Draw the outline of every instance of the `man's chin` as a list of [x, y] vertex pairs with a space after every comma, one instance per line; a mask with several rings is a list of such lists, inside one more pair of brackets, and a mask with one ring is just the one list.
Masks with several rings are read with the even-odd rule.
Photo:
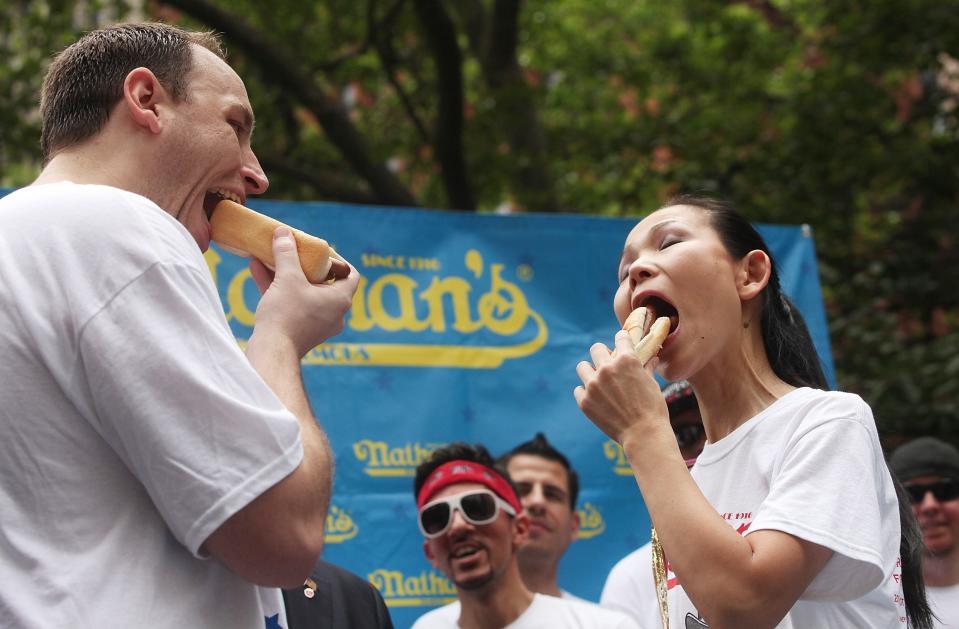
[[475, 591], [484, 588], [492, 581], [494, 576], [492, 570], [488, 570], [484, 574], [472, 575], [465, 577], [458, 577], [454, 575], [453, 581], [457, 588], [466, 591]]
[[[548, 543], [548, 540], [544, 534], [535, 538], [531, 536], [523, 546], [519, 549], [519, 554], [522, 559], [533, 560], [533, 561], [551, 558], [556, 554], [555, 546]], [[560, 555], [565, 552], [561, 550]]]

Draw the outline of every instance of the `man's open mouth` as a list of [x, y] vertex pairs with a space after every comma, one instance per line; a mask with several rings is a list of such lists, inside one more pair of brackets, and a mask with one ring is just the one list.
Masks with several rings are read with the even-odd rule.
[[242, 204], [242, 200], [239, 195], [222, 188], [212, 188], [205, 194], [203, 206], [208, 219], [211, 218], [214, 209], [221, 200], [227, 199]]

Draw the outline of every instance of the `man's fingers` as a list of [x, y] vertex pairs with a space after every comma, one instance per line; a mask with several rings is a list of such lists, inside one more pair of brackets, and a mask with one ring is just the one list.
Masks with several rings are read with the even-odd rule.
[[303, 273], [297, 252], [296, 243], [291, 229], [286, 226], [279, 226], [275, 231], [273, 237], [272, 246], [274, 258], [274, 266], [277, 274], [285, 274], [295, 270], [301, 274]]
[[275, 274], [259, 260], [255, 258], [251, 258], [249, 264], [250, 271], [256, 285], [261, 295], [264, 294], [272, 283]]

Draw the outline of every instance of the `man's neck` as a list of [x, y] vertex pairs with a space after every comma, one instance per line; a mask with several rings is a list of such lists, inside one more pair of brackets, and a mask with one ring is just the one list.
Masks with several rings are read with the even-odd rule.
[[955, 548], [945, 554], [939, 555], [927, 554], [923, 555], [923, 563], [922, 567], [924, 580], [927, 586], [942, 587], [955, 585], [959, 584], [959, 549]]
[[500, 629], [512, 623], [527, 610], [533, 600], [533, 593], [525, 587], [515, 562], [509, 570], [493, 583], [477, 590], [459, 590], [459, 599], [461, 606], [459, 625], [460, 629]]
[[547, 560], [540, 558], [524, 558], [521, 552], [519, 560], [519, 569], [526, 587], [533, 592], [558, 597], [562, 596], [562, 592], [558, 585], [558, 560]]
[[151, 184], [155, 178], [147, 175], [156, 173], [155, 165], [148, 164], [149, 156], [133, 151], [133, 147], [124, 143], [110, 142], [104, 131], [99, 137], [87, 141], [77, 146], [62, 150], [53, 156], [33, 183], [38, 184], [54, 183], [67, 181], [78, 184], [96, 184], [114, 187], [136, 193], [151, 199], [163, 208], [163, 203], [157, 199]]

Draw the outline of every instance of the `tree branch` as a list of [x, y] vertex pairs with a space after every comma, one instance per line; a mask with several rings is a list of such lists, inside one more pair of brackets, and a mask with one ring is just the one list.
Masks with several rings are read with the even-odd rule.
[[317, 170], [309, 170], [298, 164], [277, 156], [268, 155], [260, 158], [261, 166], [268, 171], [281, 174], [303, 182], [314, 188], [322, 199], [348, 203], [367, 204], [375, 204], [380, 200], [368, 190], [354, 187], [341, 178], [325, 174]]
[[[395, 68], [396, 55], [392, 45], [392, 26], [405, 0], [397, 0], [379, 25], [374, 18], [375, 11], [374, 6], [376, 0], [369, 0], [368, 9], [368, 19], [370, 31], [370, 36], [375, 45], [376, 50], [388, 81], [399, 97], [404, 110], [414, 125], [422, 141], [427, 144], [431, 144], [430, 136], [423, 122], [417, 113], [411, 99], [396, 77]], [[386, 26], [386, 32], [381, 35], [379, 27]]]
[[462, 60], [454, 25], [446, 11], [441, 0], [413, 0], [417, 15], [433, 54], [437, 78], [438, 102], [433, 146], [450, 206], [456, 209], [475, 210], [475, 201], [467, 173], [462, 141], [463, 124], [463, 92], [461, 64]]
[[364, 137], [351, 121], [346, 110], [337, 99], [326, 94], [315, 78], [300, 71], [302, 64], [294, 52], [276, 45], [262, 33], [240, 18], [213, 5], [206, 0], [162, 0], [166, 4], [178, 8], [224, 34], [227, 38], [245, 51], [250, 61], [258, 66], [266, 80], [291, 94], [313, 112], [327, 136], [359, 176], [368, 182], [379, 202], [394, 205], [417, 206], [416, 200], [406, 187], [381, 163], [374, 161], [371, 157]]
[[450, 4], [458, 17], [459, 24], [466, 34], [469, 49], [481, 63], [485, 63], [486, 53], [484, 48], [486, 41], [487, 16], [482, 0], [458, 0]]
[[495, 0], [492, 19], [488, 32], [487, 54], [482, 65], [486, 81], [494, 93], [501, 126], [506, 132], [508, 141], [515, 158], [511, 180], [514, 192], [521, 206], [532, 211], [556, 211], [558, 207], [550, 174], [545, 133], [539, 121], [534, 97], [524, 78], [517, 57], [519, 0]]
[[759, 12], [771, 28], [778, 30], [784, 29], [792, 34], [799, 34], [801, 30], [798, 24], [789, 16], [775, 6], [768, 0], [731, 0], [731, 4], [745, 4]]

